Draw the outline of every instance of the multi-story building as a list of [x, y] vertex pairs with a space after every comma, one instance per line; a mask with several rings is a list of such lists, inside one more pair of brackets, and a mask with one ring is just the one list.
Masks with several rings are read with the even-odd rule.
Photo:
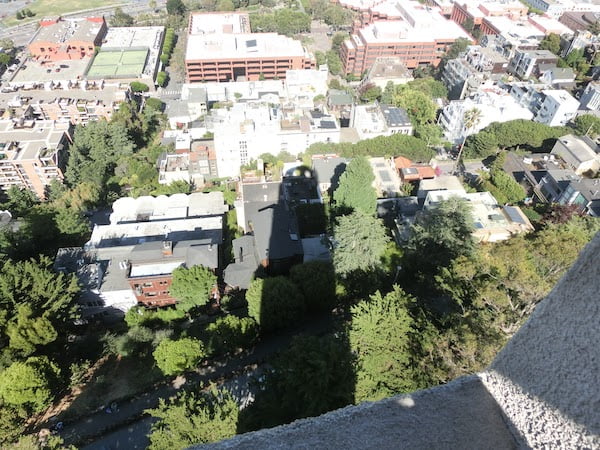
[[115, 312], [124, 311], [137, 304], [152, 307], [158, 307], [177, 303], [169, 291], [172, 279], [172, 273], [176, 268], [200, 265], [215, 271], [219, 269], [220, 260], [219, 247], [222, 243], [222, 216], [228, 209], [221, 192], [178, 194], [156, 197], [120, 198], [113, 205], [113, 211], [108, 225], [96, 225], [89, 240], [82, 250], [86, 252], [88, 262], [80, 276], [90, 273], [94, 274], [95, 283], [87, 287], [84, 298], [94, 297], [89, 311], [84, 311], [84, 316], [91, 315], [111, 309]]
[[560, 89], [547, 89], [542, 91], [542, 98], [534, 118], [535, 121], [551, 126], [561, 126], [565, 125], [570, 121], [575, 118], [579, 107], [579, 103], [568, 91]]
[[238, 103], [227, 109], [217, 109], [206, 119], [214, 133], [214, 142], [219, 177], [234, 177], [240, 175], [240, 166], [255, 160], [263, 153], [277, 154], [283, 150], [296, 156], [314, 143], [321, 142], [339, 143], [340, 137], [340, 127], [335, 117], [319, 110], [301, 111], [293, 109], [288, 112], [282, 107], [274, 106], [267, 101]]
[[62, 180], [67, 158], [67, 148], [71, 141], [71, 124], [67, 122], [59, 123], [48, 120], [22, 119], [15, 120], [0, 120], [0, 187], [5, 190], [13, 186], [30, 190], [42, 200], [46, 195], [46, 189], [53, 180]]
[[458, 2], [454, 2], [451, 14], [451, 20], [464, 27], [465, 23], [469, 23], [473, 30], [477, 30], [482, 34], [496, 34], [493, 29], [486, 20], [487, 17], [506, 17], [512, 20], [515, 20], [527, 17], [528, 8], [520, 2], [516, 1], [504, 2]]
[[340, 53], [345, 73], [359, 76], [372, 66], [379, 57], [399, 57], [408, 69], [413, 69], [420, 66], [430, 65], [437, 66], [446, 51], [456, 39], [462, 38], [470, 39], [469, 35], [458, 25], [442, 16], [438, 9], [426, 7], [415, 2], [408, 1], [393, 5], [402, 20], [375, 20], [354, 33], [341, 46]]
[[582, 12], [570, 11], [565, 13], [560, 17], [559, 21], [569, 28], [574, 31], [584, 31], [589, 29], [589, 28], [600, 20], [600, 14], [597, 12]]
[[532, 76], [539, 76], [539, 64], [552, 64], [556, 65], [558, 61], [558, 57], [548, 50], [532, 50], [534, 51], [517, 50], [514, 56], [509, 63], [508, 70], [512, 73], [523, 79], [526, 79]]
[[[504, 122], [517, 119], [531, 120], [534, 114], [527, 108], [521, 105], [507, 93], [500, 89], [483, 91], [466, 100], [455, 100], [450, 102], [442, 111], [439, 118], [439, 124], [445, 129], [444, 134], [449, 141], [460, 144], [465, 137], [478, 132], [493, 122]], [[477, 123], [470, 128], [465, 128], [465, 114], [469, 111], [475, 109], [479, 111], [479, 117]]]
[[584, 91], [581, 96], [580, 101], [581, 109], [585, 109], [595, 111], [600, 111], [600, 82], [590, 82], [586, 87]]
[[448, 99], [455, 100], [463, 99], [476, 93], [480, 86], [488, 80], [497, 79], [505, 73], [509, 60], [491, 48], [487, 48], [476, 45], [470, 46], [462, 57], [448, 61], [444, 68], [441, 80], [449, 90]]
[[248, 13], [194, 13], [190, 15], [189, 32], [185, 59], [186, 65], [186, 75], [188, 82], [216, 81], [220, 82], [233, 81], [254, 81], [262, 79], [285, 79], [287, 70], [296, 69], [312, 69], [317, 63], [299, 41], [274, 33], [251, 33]]
[[86, 124], [91, 120], [105, 119], [107, 121], [111, 119], [112, 115], [119, 108], [119, 103], [115, 102], [110, 102], [106, 103], [100, 100], [94, 100], [76, 99], [65, 97], [61, 97], [49, 102], [39, 101], [31, 105], [33, 109], [33, 113], [46, 120], [61, 121], [66, 121], [75, 124]]
[[379, 87], [383, 90], [389, 82], [396, 84], [405, 84], [414, 79], [411, 73], [399, 57], [383, 57], [376, 59], [374, 64], [369, 70], [365, 78], [362, 83], [364, 85], [371, 83]]
[[32, 57], [40, 62], [49, 62], [81, 59], [93, 56], [96, 47], [101, 45], [102, 40], [106, 33], [107, 27], [103, 17], [93, 17], [77, 19], [63, 19], [59, 17], [55, 19], [45, 19], [40, 22], [40, 28], [28, 46], [29, 53]]

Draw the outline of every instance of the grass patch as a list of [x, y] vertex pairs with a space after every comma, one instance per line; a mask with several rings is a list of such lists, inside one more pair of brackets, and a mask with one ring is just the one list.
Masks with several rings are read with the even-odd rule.
[[2, 22], [6, 27], [32, 22], [38, 21], [47, 16], [54, 16], [77, 11], [105, 7], [118, 4], [126, 4], [120, 0], [34, 0], [25, 7], [31, 10], [36, 16], [18, 21], [14, 14], [5, 18]]

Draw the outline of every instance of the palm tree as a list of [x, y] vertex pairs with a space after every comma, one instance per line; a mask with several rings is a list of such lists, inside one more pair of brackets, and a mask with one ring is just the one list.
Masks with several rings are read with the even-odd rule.
[[462, 154], [467, 136], [467, 132], [476, 126], [480, 122], [482, 113], [478, 108], [474, 107], [469, 110], [465, 111], [463, 115], [463, 132], [464, 136], [457, 157], [454, 168], [453, 173], [456, 173], [459, 164], [461, 160]]

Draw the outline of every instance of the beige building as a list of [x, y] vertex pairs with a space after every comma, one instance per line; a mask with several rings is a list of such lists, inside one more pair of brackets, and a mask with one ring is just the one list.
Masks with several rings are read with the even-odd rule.
[[66, 150], [71, 140], [71, 124], [67, 122], [56, 123], [49, 120], [0, 120], [0, 187], [5, 190], [13, 186], [33, 191], [38, 197], [44, 199], [46, 187], [55, 179], [62, 180], [66, 162]]

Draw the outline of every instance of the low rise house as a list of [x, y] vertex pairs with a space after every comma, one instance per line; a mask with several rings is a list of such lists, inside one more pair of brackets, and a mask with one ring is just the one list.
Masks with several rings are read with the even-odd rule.
[[159, 183], [168, 185], [176, 181], [183, 181], [198, 187], [205, 185], [206, 180], [217, 177], [216, 155], [213, 148], [200, 141], [190, 142], [191, 150], [180, 150], [176, 149], [175, 153], [163, 153], [159, 158], [157, 163], [159, 170]]
[[550, 154], [558, 156], [578, 175], [582, 175], [586, 173], [593, 176], [600, 170], [600, 157], [598, 145], [592, 140], [586, 136], [580, 137], [573, 135], [568, 135], [558, 138]]
[[349, 160], [335, 155], [329, 155], [312, 155], [312, 167], [313, 173], [317, 181], [322, 196], [327, 192], [330, 197], [337, 187], [341, 174], [344, 172]]
[[318, 237], [325, 232], [324, 228], [315, 227], [314, 221], [308, 220], [323, 209], [315, 178], [303, 176], [283, 177], [282, 182], [253, 182], [240, 184], [241, 198], [235, 202], [238, 222], [238, 226], [244, 230], [245, 236], [234, 242], [233, 249], [236, 262], [225, 267], [224, 280], [229, 287], [244, 289], [248, 287], [249, 281], [259, 267], [273, 274], [286, 273], [290, 267], [305, 260], [305, 246], [313, 255], [328, 251], [325, 242], [321, 246], [321, 252], [315, 248], [314, 237]]
[[373, 65], [368, 71], [367, 75], [363, 81], [363, 85], [371, 83], [379, 87], [384, 90], [388, 83], [391, 82], [395, 84], [405, 84], [414, 79], [411, 73], [406, 67], [401, 58], [397, 57], [381, 57], [376, 59]]
[[369, 159], [375, 178], [374, 182], [374, 186], [377, 192], [378, 197], [395, 197], [401, 190], [401, 180], [394, 166], [388, 159], [381, 157], [375, 157]]
[[474, 223], [473, 237], [478, 242], [495, 242], [505, 240], [517, 234], [535, 230], [528, 219], [518, 207], [514, 206], [499, 206], [495, 198], [488, 192], [460, 193], [447, 190], [440, 191], [429, 191], [424, 202], [424, 210], [434, 208], [441, 202], [453, 197], [461, 198], [467, 201], [470, 207]]
[[390, 136], [394, 134], [401, 134], [412, 135], [413, 131], [413, 127], [408, 115], [404, 109], [397, 107], [376, 103], [372, 105], [359, 105], [354, 107], [352, 119], [350, 125], [355, 128], [359, 136], [362, 140], [380, 136]]
[[574, 86], [575, 79], [575, 75], [574, 71], [570, 68], [560, 68], [553, 66], [547, 68], [543, 67], [540, 67], [540, 81], [547, 84], [554, 86], [563, 88], [570, 86]]
[[436, 176], [436, 172], [434, 168], [427, 164], [416, 164], [407, 158], [400, 156], [394, 158], [394, 164], [400, 178], [403, 183], [408, 183], [417, 182], [426, 179], [434, 179]]

